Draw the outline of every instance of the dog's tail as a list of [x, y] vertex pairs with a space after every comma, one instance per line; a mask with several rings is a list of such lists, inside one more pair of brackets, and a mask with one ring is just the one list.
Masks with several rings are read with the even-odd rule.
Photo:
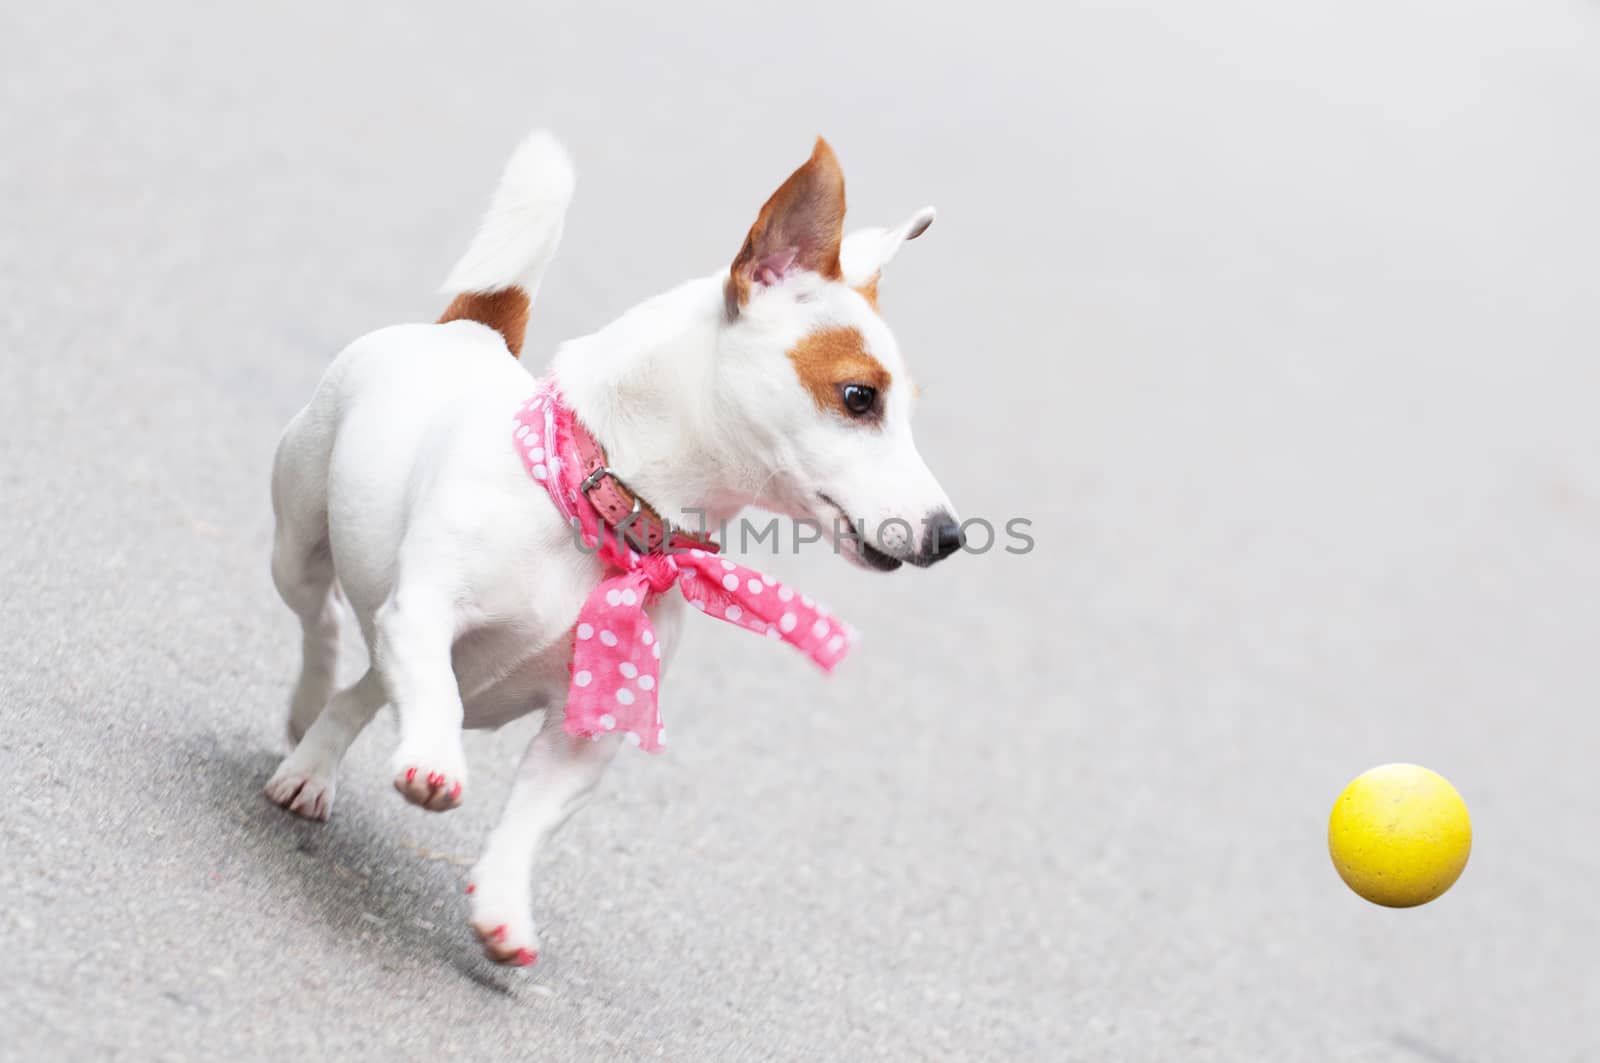
[[573, 165], [566, 151], [550, 132], [541, 130], [531, 133], [513, 153], [476, 235], [440, 290], [455, 297], [439, 321], [476, 320], [500, 332], [513, 357], [521, 353], [530, 306], [560, 240], [575, 181]]

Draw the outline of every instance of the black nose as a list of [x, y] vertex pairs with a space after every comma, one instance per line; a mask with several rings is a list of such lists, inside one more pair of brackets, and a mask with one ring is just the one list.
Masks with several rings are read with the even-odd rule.
[[944, 559], [960, 549], [964, 541], [960, 526], [948, 512], [942, 510], [929, 518], [930, 530], [928, 548], [929, 564]]

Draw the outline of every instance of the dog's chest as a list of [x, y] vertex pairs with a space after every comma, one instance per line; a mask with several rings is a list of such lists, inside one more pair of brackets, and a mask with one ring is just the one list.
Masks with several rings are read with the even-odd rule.
[[[577, 566], [564, 579], [551, 572], [548, 560], [543, 579], [509, 580], [498, 588], [502, 603], [521, 602], [522, 610], [501, 609], [495, 619], [467, 627], [453, 646], [452, 661], [463, 702], [464, 726], [475, 729], [495, 728], [530, 712], [565, 705], [571, 676], [573, 628], [584, 597], [598, 584], [599, 567]], [[675, 588], [653, 599], [646, 608], [661, 644], [663, 677], [676, 648], [687, 606]]]
[[500, 623], [470, 630], [457, 640], [452, 650], [453, 664], [462, 697], [465, 727], [477, 729], [498, 727], [525, 714], [564, 703], [572, 648], [568, 639], [559, 637], [554, 644], [539, 645], [524, 625]]

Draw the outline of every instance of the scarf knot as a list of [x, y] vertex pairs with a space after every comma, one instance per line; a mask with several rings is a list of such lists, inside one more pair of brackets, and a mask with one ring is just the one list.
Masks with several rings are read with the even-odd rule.
[[656, 553], [638, 555], [638, 567], [647, 581], [651, 591], [655, 594], [664, 593], [677, 583], [679, 576], [679, 567], [672, 556]]

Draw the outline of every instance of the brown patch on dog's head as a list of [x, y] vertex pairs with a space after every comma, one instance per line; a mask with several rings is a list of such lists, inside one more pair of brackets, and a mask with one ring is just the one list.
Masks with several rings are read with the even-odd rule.
[[458, 320], [471, 320], [484, 324], [500, 333], [513, 357], [519, 356], [523, 345], [530, 309], [530, 299], [522, 288], [514, 286], [497, 291], [485, 293], [473, 292], [459, 294], [451, 302], [439, 320], [440, 324]]
[[820, 136], [808, 161], [795, 171], [765, 203], [732, 265], [724, 294], [729, 318], [737, 317], [739, 308], [746, 304], [756, 283], [776, 283], [790, 269], [808, 269], [831, 281], [840, 279], [839, 251], [846, 206], [843, 173], [831, 148]]
[[869, 282], [854, 289], [865, 299], [875, 312], [881, 312], [878, 300], [878, 290], [879, 276], [875, 275]]
[[803, 387], [808, 391], [817, 407], [825, 413], [837, 413], [842, 411], [842, 389], [850, 383], [874, 388], [880, 395], [886, 394], [892, 382], [892, 376], [879, 361], [866, 351], [864, 337], [855, 327], [832, 327], [807, 334], [788, 354]]

